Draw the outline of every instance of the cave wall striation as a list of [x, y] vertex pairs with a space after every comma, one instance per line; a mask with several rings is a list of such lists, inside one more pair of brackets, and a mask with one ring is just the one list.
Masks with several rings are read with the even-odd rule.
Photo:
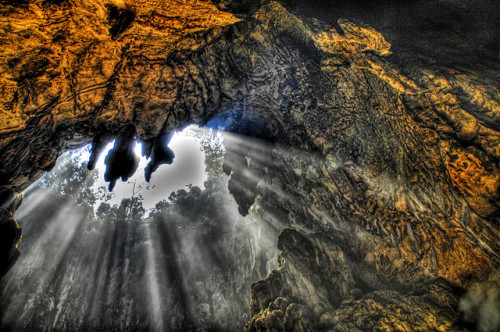
[[[341, 19], [334, 24], [294, 11], [289, 2], [201, 1], [138, 1], [128, 4], [116, 1], [35, 1], [1, 6], [0, 28], [0, 150], [3, 157], [0, 166], [0, 192], [3, 203], [2, 236], [10, 239], [2, 250], [2, 267], [12, 263], [16, 256], [15, 243], [21, 234], [12, 216], [18, 193], [54, 166], [61, 152], [93, 141], [94, 153], [112, 138], [143, 141], [150, 153], [163, 136], [189, 122], [203, 124], [215, 115], [228, 111], [237, 113], [232, 132], [262, 138], [277, 145], [269, 150], [228, 142], [224, 171], [232, 176], [228, 186], [244, 215], [254, 201], [287, 223], [278, 240], [280, 268], [252, 286], [251, 319], [246, 326], [249, 331], [266, 330], [463, 330], [471, 327], [460, 312], [460, 298], [469, 287], [483, 283], [498, 285], [500, 194], [500, 94], [497, 64], [486, 57], [473, 66], [419, 57], [407, 48], [392, 50], [390, 41], [368, 24]], [[460, 29], [454, 38], [460, 40]]]

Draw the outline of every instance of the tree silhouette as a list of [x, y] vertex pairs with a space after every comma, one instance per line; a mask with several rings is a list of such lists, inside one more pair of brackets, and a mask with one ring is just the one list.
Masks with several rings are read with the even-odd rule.
[[192, 131], [188, 134], [197, 139], [200, 144], [200, 150], [204, 152], [205, 156], [205, 161], [207, 176], [207, 178], [216, 178], [220, 177], [223, 173], [222, 168], [225, 149], [223, 142], [223, 137], [218, 131], [210, 129], [209, 131]]
[[34, 192], [38, 188], [42, 188], [50, 192], [55, 195], [60, 195], [65, 199], [69, 199], [74, 206], [85, 210], [91, 217], [92, 221], [94, 216], [93, 209], [97, 201], [110, 199], [110, 195], [103, 191], [104, 187], [96, 189], [94, 185], [99, 176], [98, 170], [90, 172], [87, 169], [87, 162], [82, 160], [82, 155], [81, 151], [74, 152], [72, 151], [62, 157], [53, 171], [46, 174], [36, 186], [28, 192]]

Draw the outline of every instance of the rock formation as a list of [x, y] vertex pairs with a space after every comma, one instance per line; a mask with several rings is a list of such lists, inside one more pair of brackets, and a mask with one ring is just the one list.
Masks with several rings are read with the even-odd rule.
[[[5, 270], [17, 256], [13, 245], [20, 235], [13, 218], [14, 196], [52, 167], [61, 152], [94, 141], [95, 145], [119, 136], [125, 146], [133, 139], [145, 142], [147, 152], [160, 137], [189, 122], [204, 123], [217, 114], [233, 111], [237, 118], [229, 130], [238, 134], [262, 138], [276, 146], [261, 148], [238, 139], [228, 142], [225, 169], [232, 177], [229, 187], [244, 214], [256, 199], [265, 210], [285, 220], [289, 227], [279, 235], [280, 268], [252, 287], [251, 319], [246, 328], [252, 330], [460, 330], [472, 328], [459, 311], [459, 299], [472, 284], [484, 282], [498, 285], [500, 240], [500, 110], [498, 28], [492, 19], [500, 10], [494, 1], [482, 0], [476, 10], [467, 1], [424, 1], [402, 6], [385, 1], [374, 2], [378, 7], [362, 4], [333, 3], [329, 9], [319, 2], [271, 1], [163, 1], [143, 0], [134, 2], [65, 0], [1, 2], [0, 45], [0, 148], [3, 158], [0, 167], [2, 211], [2, 266]], [[392, 26], [373, 19], [375, 15], [396, 15]], [[116, 173], [110, 180], [126, 175], [127, 171]], [[475, 23], [479, 19], [492, 24]]]

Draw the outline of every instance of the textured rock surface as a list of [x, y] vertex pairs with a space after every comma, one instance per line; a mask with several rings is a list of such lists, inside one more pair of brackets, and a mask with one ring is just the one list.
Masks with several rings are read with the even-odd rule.
[[[270, 2], [256, 8], [248, 2], [218, 1], [219, 8], [235, 11], [239, 19], [207, 2], [137, 2], [127, 5], [95, 1], [41, 2], [2, 6], [0, 88], [3, 94], [0, 150], [3, 156], [0, 172], [4, 197], [23, 189], [53, 165], [61, 150], [78, 146], [98, 135], [113, 137], [132, 131], [138, 139], [149, 142], [192, 120], [201, 124], [219, 112], [234, 111], [237, 119], [232, 130], [241, 134], [260, 137], [281, 144], [279, 149], [247, 148], [239, 140], [229, 143], [225, 170], [234, 176], [229, 184], [243, 215], [256, 198], [266, 210], [285, 218], [291, 227], [280, 234], [280, 269], [253, 286], [252, 317], [247, 329], [345, 330], [370, 329], [460, 330], [469, 327], [460, 318], [458, 303], [461, 293], [474, 282], [497, 280], [500, 247], [499, 220], [500, 103], [498, 53], [494, 26], [484, 32], [494, 34], [468, 43], [478, 32], [477, 26], [454, 26], [454, 20], [423, 20], [393, 27], [373, 22], [384, 34], [365, 24], [337, 18], [326, 11], [308, 11], [299, 4]], [[410, 16], [416, 20], [436, 8], [425, 2], [408, 7], [424, 11]], [[498, 12], [498, 4], [482, 1], [494, 13]], [[242, 191], [235, 183], [246, 184], [250, 190]], [[396, 41], [393, 50], [384, 35]], [[439, 6], [451, 6], [452, 2], [440, 1]]]

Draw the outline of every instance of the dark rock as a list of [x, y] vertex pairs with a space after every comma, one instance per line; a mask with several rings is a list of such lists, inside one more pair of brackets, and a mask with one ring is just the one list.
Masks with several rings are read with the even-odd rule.
[[143, 145], [143, 152], [147, 157], [151, 156], [151, 160], [148, 164], [145, 169], [145, 178], [148, 183], [151, 178], [152, 173], [154, 173], [160, 165], [165, 164], [172, 164], [175, 156], [173, 151], [168, 147], [168, 145], [174, 133], [170, 133], [168, 134], [164, 134], [159, 136], [151, 146]]
[[[253, 143], [245, 145], [243, 140], [229, 144], [224, 172], [232, 176], [229, 186], [244, 215], [255, 202], [285, 218], [291, 228], [280, 235], [280, 269], [252, 289], [252, 316], [247, 329], [266, 330], [371, 329], [461, 330], [457, 299], [468, 287], [498, 273], [500, 245], [499, 220], [500, 156], [498, 58], [498, 5], [492, 0], [474, 1], [422, 1], [407, 3], [389, 1], [355, 2], [286, 1], [280, 2], [217, 1], [219, 7], [239, 14], [242, 20], [208, 2], [184, 2], [176, 6], [148, 1], [131, 7], [136, 16], [133, 21], [117, 13], [111, 39], [109, 27], [103, 3], [96, 1], [72, 1], [70, 6], [21, 6], [7, 5], [0, 7], [2, 36], [0, 71], [0, 114], [1, 192], [20, 192], [43, 174], [63, 150], [90, 142], [103, 127], [119, 136], [116, 147], [107, 158], [107, 180], [127, 179], [138, 166], [132, 151], [133, 135], [122, 134], [132, 125], [137, 139], [150, 142], [144, 153], [155, 158], [146, 174], [151, 174], [157, 163], [173, 157], [163, 146], [155, 153], [156, 138], [187, 123], [205, 123], [217, 114], [232, 111], [236, 118], [232, 132], [263, 138], [280, 146], [255, 152]], [[15, 230], [9, 234], [8, 246], [17, 239]]]
[[14, 218], [14, 213], [20, 205], [22, 201], [22, 195], [16, 195], [12, 193], [10, 195], [7, 193], [2, 195], [2, 200], [4, 203], [0, 205], [0, 276], [3, 276], [15, 263], [19, 257], [20, 253], [17, 248], [17, 244], [20, 239], [22, 234], [21, 229]]
[[117, 138], [113, 149], [111, 149], [105, 159], [106, 171], [104, 175], [105, 181], [109, 182], [109, 190], [112, 191], [116, 183], [116, 182], [120, 177], [123, 181], [127, 181], [135, 172], [139, 163], [139, 157], [137, 157], [134, 150], [135, 146], [135, 140], [133, 135], [125, 135]]
[[211, 0], [219, 9], [223, 11], [227, 11], [240, 16], [247, 17], [253, 15], [259, 8], [262, 5], [269, 2], [269, 0]]
[[93, 170], [100, 155], [105, 148], [108, 143], [112, 140], [112, 136], [109, 132], [104, 134], [98, 134], [93, 138], [92, 145], [91, 153], [87, 166], [89, 170]]
[[108, 10], [108, 20], [110, 24], [109, 32], [112, 38], [116, 38], [122, 33], [127, 30], [135, 19], [135, 13], [129, 9], [123, 8], [119, 8], [115, 5], [111, 4], [107, 4], [106, 6]]

